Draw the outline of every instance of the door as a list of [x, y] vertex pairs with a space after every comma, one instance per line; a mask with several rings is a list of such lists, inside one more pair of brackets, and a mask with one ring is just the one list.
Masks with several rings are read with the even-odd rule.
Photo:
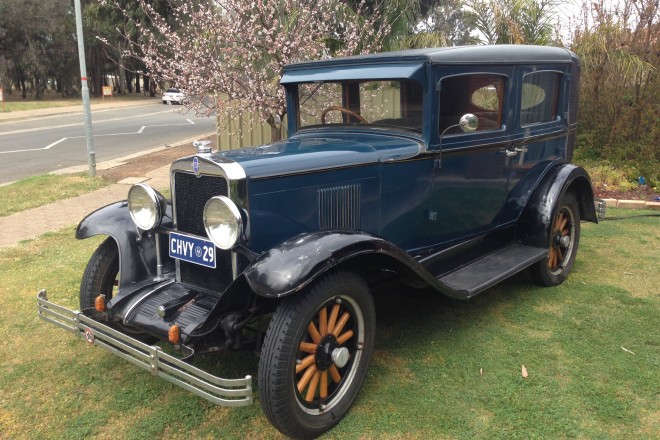
[[[506, 199], [509, 171], [506, 150], [512, 142], [512, 132], [508, 123], [512, 114], [510, 100], [514, 91], [512, 77], [514, 67], [490, 69], [484, 73], [446, 75], [440, 80], [439, 103], [439, 122], [438, 131], [441, 136], [441, 160], [436, 161], [429, 207], [427, 243], [434, 247], [447, 245], [453, 242], [482, 234], [497, 226], [502, 208]], [[463, 132], [457, 125], [461, 117], [467, 113], [474, 114], [478, 119], [478, 126], [475, 132]]]
[[516, 221], [533, 191], [537, 183], [549, 166], [558, 161], [564, 161], [566, 157], [566, 150], [569, 131], [567, 118], [570, 86], [569, 88], [568, 66], [560, 65], [540, 68], [528, 67], [520, 68], [518, 74], [521, 79], [518, 92], [520, 100], [514, 123], [515, 127], [512, 147], [510, 151], [509, 161], [510, 171], [508, 186], [509, 196], [501, 219], [503, 223]]

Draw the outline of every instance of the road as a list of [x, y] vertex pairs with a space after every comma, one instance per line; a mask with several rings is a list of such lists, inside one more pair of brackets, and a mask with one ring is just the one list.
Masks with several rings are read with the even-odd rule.
[[[87, 155], [83, 114], [71, 114], [47, 116], [37, 118], [3, 122], [0, 126], [0, 184], [69, 167], [87, 164]], [[166, 106], [159, 103], [132, 107], [97, 110], [92, 110], [92, 119], [96, 162], [105, 161], [166, 145], [212, 132], [216, 129], [215, 118], [195, 118], [193, 111], [186, 114], [184, 108], [177, 106]]]

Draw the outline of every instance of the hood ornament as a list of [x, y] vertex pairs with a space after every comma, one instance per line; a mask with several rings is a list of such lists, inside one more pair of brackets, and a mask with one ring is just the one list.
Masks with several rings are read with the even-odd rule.
[[194, 140], [196, 141], [193, 141], [193, 145], [196, 149], [197, 150], [197, 154], [202, 155], [210, 155], [212, 151], [211, 145], [211, 141], [206, 140], [202, 141], [198, 140]]

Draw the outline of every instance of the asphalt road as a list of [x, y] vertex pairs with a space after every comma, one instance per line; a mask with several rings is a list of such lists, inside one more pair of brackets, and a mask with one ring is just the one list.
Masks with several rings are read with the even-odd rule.
[[[73, 166], [86, 165], [88, 161], [85, 136], [84, 119], [82, 113], [47, 116], [30, 119], [3, 122], [0, 126], [0, 184]], [[167, 106], [160, 104], [150, 104], [142, 106], [110, 109], [92, 111], [92, 118], [94, 141], [94, 148], [97, 163], [166, 145], [215, 131], [216, 127], [215, 118], [196, 118], [193, 112], [185, 113], [185, 109], [179, 106]]]

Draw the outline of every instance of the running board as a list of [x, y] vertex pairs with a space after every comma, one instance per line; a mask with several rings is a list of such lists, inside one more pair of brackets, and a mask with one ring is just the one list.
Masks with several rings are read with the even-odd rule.
[[522, 245], [514, 244], [487, 255], [455, 271], [437, 278], [438, 281], [456, 293], [456, 297], [470, 298], [505, 279], [523, 270], [547, 256], [548, 250], [546, 249]]

